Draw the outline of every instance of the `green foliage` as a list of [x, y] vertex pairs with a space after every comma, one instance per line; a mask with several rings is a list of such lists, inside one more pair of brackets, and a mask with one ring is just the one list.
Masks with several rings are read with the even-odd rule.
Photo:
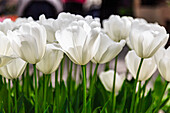
[[[45, 110], [43, 109], [44, 87], [44, 82], [45, 84], [44, 78], [45, 74], [44, 76], [39, 76], [38, 89], [38, 111], [41, 113], [83, 113], [83, 85], [81, 81], [78, 85], [76, 82], [70, 75], [65, 83], [65, 81], [56, 82], [55, 87], [52, 86], [51, 75], [47, 75], [47, 82], [48, 84], [47, 89], [46, 106]], [[89, 93], [90, 95], [89, 88], [87, 88], [87, 98], [86, 109], [87, 113], [110, 113], [111, 109], [111, 92], [106, 91], [102, 83], [98, 77], [95, 82], [92, 94], [92, 98], [90, 98]], [[21, 81], [18, 81], [17, 91], [18, 95], [17, 97], [18, 113], [33, 113], [35, 109], [35, 98], [33, 80], [33, 75], [23, 75]], [[162, 91], [165, 84], [162, 80], [160, 76], [158, 76], [154, 84], [154, 90], [145, 91], [145, 87], [148, 82], [142, 86], [141, 90], [140, 99], [136, 102], [137, 106], [137, 113], [151, 113], [156, 109], [158, 101]], [[120, 91], [116, 96], [116, 109], [115, 113], [129, 113], [131, 104], [132, 96], [133, 89], [135, 80], [133, 79], [131, 80], [125, 80]], [[0, 78], [0, 113], [8, 113], [8, 88], [6, 84], [1, 80], [4, 78]], [[169, 113], [170, 111], [169, 103], [170, 99], [170, 91], [168, 88], [166, 95], [161, 102], [160, 108], [166, 112], [164, 113]], [[12, 112], [14, 112], [14, 89], [12, 85], [10, 94], [11, 106]], [[145, 95], [142, 94], [145, 93]]]

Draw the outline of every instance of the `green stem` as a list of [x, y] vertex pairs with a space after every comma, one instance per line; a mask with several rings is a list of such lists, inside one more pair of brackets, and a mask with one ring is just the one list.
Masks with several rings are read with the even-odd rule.
[[48, 83], [47, 79], [48, 75], [44, 75], [44, 83], [45, 81], [44, 88], [44, 95], [43, 108], [44, 112], [46, 108], [46, 99], [47, 95], [46, 97], [47, 93], [46, 94], [47, 90], [47, 85], [48, 87], [47, 81]]
[[77, 64], [74, 64], [74, 77], [76, 81], [77, 75]]
[[139, 81], [138, 92], [137, 91], [137, 96], [134, 109], [134, 112], [137, 113], [136, 109], [137, 111], [137, 108], [138, 103], [140, 103], [141, 99], [140, 100], [141, 91], [141, 81]]
[[58, 68], [55, 72], [55, 95], [54, 100], [55, 98], [54, 102], [54, 106], [53, 113], [58, 113], [59, 112], [58, 108], [59, 110], [59, 94], [58, 81]]
[[84, 113], [86, 113], [86, 65], [82, 65], [82, 69], [83, 77], [83, 109]]
[[112, 96], [112, 100], [111, 104], [112, 108], [112, 112], [110, 113], [114, 113], [115, 111], [116, 102], [115, 89], [116, 76], [117, 66], [118, 54], [115, 58], [115, 62], [114, 71], [113, 83]]
[[15, 107], [15, 113], [17, 113], [17, 81], [18, 80], [14, 79], [14, 95]]
[[161, 95], [157, 104], [158, 104], [156, 108], [153, 113], [157, 113], [161, 105], [161, 102], [164, 95], [166, 89], [169, 82], [167, 81], [165, 81], [165, 85], [164, 85], [162, 94]]
[[4, 78], [4, 85], [6, 86], [7, 85], [5, 76]]
[[23, 72], [22, 77], [22, 93], [24, 93], [25, 79], [24, 81], [25, 77], [25, 74]]
[[68, 101], [69, 109], [69, 113], [71, 113], [71, 99], [72, 85], [72, 72], [73, 62], [71, 62], [70, 67], [68, 78]]
[[92, 81], [92, 76], [93, 64], [94, 63], [90, 62], [90, 74], [89, 72], [90, 76], [90, 85]]
[[11, 113], [11, 95], [10, 97], [11, 93], [11, 88], [10, 90], [11, 86], [10, 88], [11, 85], [10, 82], [11, 82], [9, 78], [8, 80], [8, 113]]
[[146, 85], [147, 85], [151, 78], [149, 78], [149, 79], [145, 81], [145, 83], [142, 88], [141, 90], [142, 92], [142, 96], [139, 108], [139, 112], [142, 113], [143, 111], [144, 105], [143, 107], [145, 93], [146, 89]]
[[132, 96], [132, 100], [130, 109], [130, 113], [133, 113], [134, 108], [133, 110], [134, 107], [135, 99], [136, 86], [138, 81], [140, 71], [144, 58], [141, 58], [141, 59], [138, 69], [136, 76], [134, 87]]
[[[65, 59], [64, 61], [65, 57], [64, 57], [61, 62], [60, 65], [60, 84], [61, 84], [62, 80], [63, 72], [63, 67]], [[60, 85], [60, 86], [61, 86], [61, 85]]]
[[90, 85], [90, 98], [92, 98], [93, 90], [96, 78], [97, 74], [97, 72], [99, 64], [97, 63], [92, 77], [92, 81]]
[[105, 65], [105, 67], [104, 71], [110, 70], [109, 69], [110, 61], [109, 63], [108, 61]]
[[34, 72], [35, 86], [35, 113], [38, 113], [38, 101], [37, 90], [38, 92], [37, 87], [37, 79], [36, 70], [36, 66], [37, 65], [33, 64]]
[[27, 64], [26, 71], [26, 78], [25, 82], [26, 86], [26, 96], [29, 97], [29, 75], [30, 77], [29, 72], [29, 64]]

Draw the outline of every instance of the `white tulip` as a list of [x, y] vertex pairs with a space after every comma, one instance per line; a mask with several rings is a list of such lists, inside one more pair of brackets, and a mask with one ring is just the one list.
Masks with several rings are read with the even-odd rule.
[[91, 30], [90, 26], [84, 21], [82, 20], [79, 21], [76, 21], [71, 24], [73, 25], [71, 25], [65, 29], [60, 31], [57, 31], [55, 35], [56, 37], [56, 39], [59, 43], [62, 49], [65, 53], [75, 64], [84, 65], [88, 63], [95, 55], [98, 50], [99, 44], [101, 39], [97, 38], [98, 33], [94, 30]]
[[166, 80], [170, 82], [170, 68], [169, 70], [170, 64], [170, 47], [166, 48], [168, 49], [162, 48], [160, 48], [156, 53], [154, 56], [156, 62], [158, 67], [158, 69], [162, 77]]
[[0, 67], [1, 67], [9, 63], [12, 59], [16, 58], [13, 54], [12, 47], [11, 49], [10, 42], [7, 37], [4, 33], [0, 31]]
[[[140, 71], [138, 80], [141, 81], [143, 81], [149, 79], [153, 74], [156, 70], [157, 68], [155, 61], [153, 57], [145, 59], [144, 60], [142, 64], [141, 69]], [[140, 61], [141, 58], [137, 56], [134, 50], [130, 50], [132, 51], [129, 51], [125, 57], [125, 62], [128, 69], [132, 76], [136, 79], [136, 76], [138, 69]]]
[[8, 64], [0, 68], [0, 74], [4, 77], [8, 79], [16, 79], [17, 78], [21, 75], [22, 75], [26, 67], [27, 63], [20, 58], [15, 58], [17, 59], [14, 59]]
[[[109, 70], [105, 72], [101, 72], [99, 76], [100, 79], [106, 90], [112, 92], [113, 85], [114, 71], [115, 70]], [[116, 73], [115, 87], [115, 91], [117, 95], [119, 91], [120, 90], [125, 79], [125, 77], [123, 76], [118, 75], [118, 73]]]
[[125, 40], [121, 40], [120, 42], [116, 42], [112, 40], [105, 34], [99, 31], [98, 39], [99, 37], [100, 39], [100, 41], [99, 48], [95, 56], [93, 57], [92, 62], [97, 63], [98, 63], [102, 64], [110, 61], [116, 56], [120, 53], [123, 48], [125, 44]]
[[8, 34], [7, 33], [8, 30], [12, 30], [14, 27], [14, 22], [10, 19], [6, 19], [2, 22], [0, 22], [0, 32], [1, 30], [4, 34]]
[[45, 15], [40, 15], [38, 23], [44, 26], [46, 30], [47, 34], [47, 42], [51, 43], [54, 42], [55, 38], [55, 31], [54, 24], [53, 24], [55, 20], [51, 18], [50, 19], [46, 19]]
[[50, 74], [57, 70], [58, 67], [60, 63], [63, 58], [63, 52], [58, 50], [53, 44], [47, 44], [46, 49], [46, 51], [43, 58], [36, 64], [36, 68], [45, 74]]
[[121, 18], [120, 16], [116, 15], [111, 15], [109, 18], [109, 19], [104, 20], [103, 23], [104, 30], [108, 35], [111, 39], [117, 42], [118, 42], [123, 39], [123, 40], [127, 40], [125, 39], [128, 38], [131, 26], [131, 23], [133, 18], [127, 17], [123, 17]]
[[35, 64], [41, 60], [44, 55], [45, 51], [46, 41], [47, 36], [45, 28], [41, 25], [35, 22], [32, 22], [24, 24], [17, 30], [15, 31], [9, 31], [7, 34], [9, 39], [11, 43], [11, 46], [15, 53], [21, 58], [27, 62], [33, 64]]
[[166, 32], [165, 28], [156, 24], [148, 24], [143, 22], [135, 21], [132, 24], [131, 30], [129, 38], [132, 49], [134, 49], [137, 55], [142, 58], [147, 58], [152, 57], [159, 48], [165, 46], [166, 42], [167, 43], [169, 36]]

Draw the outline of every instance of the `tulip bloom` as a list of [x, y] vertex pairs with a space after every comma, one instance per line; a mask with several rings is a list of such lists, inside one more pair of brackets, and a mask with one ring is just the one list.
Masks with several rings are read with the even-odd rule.
[[10, 19], [6, 19], [2, 22], [0, 22], [0, 32], [1, 30], [4, 34], [8, 34], [7, 33], [8, 30], [12, 30], [14, 27], [14, 22]]
[[158, 69], [161, 75], [165, 80], [170, 82], [170, 68], [169, 70], [170, 64], [170, 57], [169, 59], [170, 55], [170, 47], [166, 48], [168, 49], [162, 48], [160, 48], [156, 53], [154, 56], [156, 62], [158, 67]]
[[156, 24], [152, 24], [142, 23], [138, 21], [134, 21], [132, 24], [132, 25], [129, 38], [132, 49], [134, 49], [137, 55], [142, 58], [147, 58], [152, 57], [159, 48], [165, 46], [166, 42], [167, 43], [169, 36], [166, 32], [165, 28]]
[[[99, 76], [100, 79], [106, 90], [112, 92], [113, 84], [114, 71], [113, 70], [109, 70], [105, 72], [101, 72]], [[116, 73], [115, 87], [115, 91], [118, 95], [119, 90], [120, 90], [125, 79], [126, 78], [117, 74], [119, 73]]]
[[1, 67], [9, 63], [12, 59], [16, 58], [13, 54], [13, 52], [10, 45], [10, 42], [7, 37], [4, 33], [0, 31], [0, 67]]
[[[142, 64], [141, 70], [140, 71], [138, 80], [141, 81], [143, 81], [149, 79], [153, 74], [156, 70], [157, 68], [155, 61], [153, 57], [147, 59], [146, 60], [145, 58]], [[132, 50], [128, 52], [125, 58], [125, 62], [127, 67], [129, 71], [136, 80], [136, 76], [138, 69], [138, 68], [141, 58], [137, 56], [134, 50]]]
[[109, 19], [104, 20], [103, 23], [104, 30], [108, 35], [111, 39], [117, 42], [118, 42], [123, 39], [123, 40], [127, 40], [125, 39], [128, 38], [131, 26], [131, 21], [134, 19], [130, 17], [124, 17], [120, 18], [120, 16], [116, 15], [111, 15], [109, 18]]
[[71, 25], [65, 29], [60, 31], [57, 31], [55, 35], [56, 37], [56, 39], [59, 43], [63, 51], [70, 59], [70, 60], [76, 64], [83, 65], [87, 64], [95, 55], [97, 53], [100, 41], [100, 40], [101, 39], [97, 38], [98, 34], [95, 30], [91, 30], [90, 26], [84, 21], [82, 20], [80, 21], [76, 21], [71, 24], [73, 25]]
[[102, 63], [100, 64], [105, 63], [111, 61], [114, 57], [118, 55], [123, 48], [125, 44], [125, 40], [121, 40], [120, 42], [115, 42], [110, 39], [107, 35], [103, 33], [99, 33], [98, 36], [99, 39], [100, 37], [100, 42], [98, 51], [94, 57], [93, 56], [92, 62], [97, 63]]
[[51, 43], [54, 42], [55, 38], [55, 31], [53, 22], [56, 20], [52, 19], [47, 19], [46, 20], [45, 15], [41, 15], [39, 18], [39, 19], [38, 23], [44, 26], [46, 30], [47, 34], [47, 42]]
[[46, 49], [46, 51], [43, 58], [36, 64], [36, 68], [45, 74], [50, 74], [54, 72], [58, 67], [63, 57], [63, 52], [58, 50], [53, 44], [47, 44]]
[[41, 60], [44, 55], [45, 51], [46, 44], [46, 40], [47, 36], [45, 28], [41, 25], [35, 22], [32, 22], [24, 24], [17, 30], [15, 31], [9, 31], [7, 34], [9, 41], [10, 39], [12, 49], [13, 49], [16, 54], [21, 58], [27, 62], [33, 64], [35, 64]]
[[14, 59], [8, 64], [0, 68], [0, 74], [4, 77], [8, 79], [16, 79], [17, 78], [21, 75], [22, 75], [26, 67], [27, 63], [20, 58], [15, 58], [17, 59]]

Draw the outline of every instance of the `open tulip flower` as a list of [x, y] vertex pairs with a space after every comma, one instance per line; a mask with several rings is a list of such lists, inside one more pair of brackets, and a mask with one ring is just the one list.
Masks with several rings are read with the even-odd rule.
[[[141, 81], [143, 81], [149, 79], [153, 74], [156, 70], [157, 68], [155, 61], [153, 57], [145, 59], [144, 60], [140, 71], [138, 80]], [[125, 62], [128, 69], [132, 76], [136, 79], [136, 75], [140, 61], [140, 57], [136, 55], [136, 54], [134, 50], [132, 50], [128, 52], [125, 58]]]
[[147, 58], [152, 57], [159, 48], [165, 46], [166, 42], [167, 43], [169, 36], [166, 32], [165, 28], [156, 24], [150, 24], [138, 21], [134, 21], [132, 24], [132, 25], [129, 38], [130, 42], [130, 44], [135, 51], [138, 56], [142, 58]]
[[92, 62], [97, 63], [101, 63], [99, 64], [105, 63], [111, 61], [114, 57], [118, 55], [123, 48], [125, 44], [125, 40], [121, 40], [120, 42], [116, 42], [112, 40], [105, 34], [99, 31], [100, 32], [98, 36], [99, 39], [100, 37], [100, 41], [99, 48], [95, 56], [93, 57]]
[[58, 67], [63, 57], [63, 52], [57, 49], [56, 46], [55, 46], [52, 44], [47, 44], [46, 49], [46, 51], [43, 58], [36, 64], [36, 68], [45, 74], [50, 74], [54, 72]]
[[[100, 79], [106, 90], [112, 92], [113, 84], [114, 70], [109, 70], [105, 72], [101, 72], [99, 76]], [[116, 78], [115, 82], [116, 80], [115, 85], [115, 91], [118, 95], [119, 90], [120, 90], [125, 79], [125, 77], [123, 76], [118, 75], [118, 73], [116, 73]]]
[[73, 62], [76, 64], [83, 65], [87, 64], [95, 55], [97, 53], [100, 41], [100, 38], [98, 38], [98, 32], [90, 27], [85, 21], [81, 20], [80, 21], [76, 21], [71, 24], [73, 25], [71, 25], [65, 29], [60, 31], [57, 31], [55, 35], [56, 37], [56, 39], [59, 43], [61, 47], [64, 52], [71, 60]]
[[32, 22], [24, 24], [17, 30], [13, 31], [9, 31], [7, 34], [9, 41], [10, 39], [12, 49], [13, 49], [16, 54], [21, 58], [27, 62], [33, 64], [35, 64], [41, 60], [44, 55], [45, 51], [46, 44], [46, 40], [47, 36], [45, 28], [41, 25], [35, 22]]
[[166, 48], [168, 49], [162, 48], [161, 48], [158, 50], [154, 56], [156, 62], [158, 67], [158, 69], [161, 75], [165, 80], [170, 82], [170, 68], [169, 70], [170, 64], [170, 47]]
[[104, 30], [108, 35], [111, 39], [117, 42], [118, 42], [123, 39], [123, 40], [127, 40], [125, 39], [128, 38], [131, 26], [131, 21], [132, 23], [133, 18], [129, 17], [121, 17], [117, 15], [111, 15], [109, 18], [109, 19], [104, 20], [103, 23]]

